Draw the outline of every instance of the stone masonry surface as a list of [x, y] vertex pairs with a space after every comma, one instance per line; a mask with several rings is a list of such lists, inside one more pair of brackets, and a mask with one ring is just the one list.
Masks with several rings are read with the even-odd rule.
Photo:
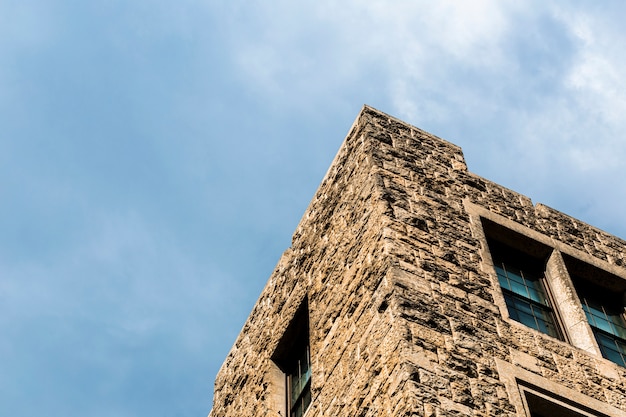
[[247, 416], [286, 416], [275, 381], [272, 356], [296, 311], [307, 299], [309, 313], [312, 372], [312, 404], [305, 417], [368, 416], [522, 416], [527, 414], [513, 381], [528, 380], [552, 392], [579, 393], [606, 410], [601, 415], [626, 416], [626, 369], [606, 360], [590, 348], [582, 348], [537, 332], [505, 317], [480, 218], [490, 218], [508, 228], [526, 234], [623, 279], [626, 275], [626, 242], [557, 211], [469, 172], [460, 148], [365, 105], [293, 235], [292, 245], [282, 256], [216, 378], [212, 417]]

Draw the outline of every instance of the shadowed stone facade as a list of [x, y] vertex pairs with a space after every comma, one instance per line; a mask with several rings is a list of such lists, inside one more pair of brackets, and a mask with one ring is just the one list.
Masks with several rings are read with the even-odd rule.
[[[295, 317], [307, 315], [310, 352], [310, 403], [305, 417], [436, 416], [531, 416], [626, 416], [626, 368], [606, 359], [583, 310], [584, 290], [589, 285], [612, 296], [622, 296], [626, 288], [626, 241], [620, 239], [469, 172], [461, 148], [366, 106], [358, 117], [293, 236], [291, 247], [284, 253], [217, 376], [211, 417], [288, 416], [285, 371], [280, 359], [288, 356]], [[512, 319], [511, 301], [494, 266], [496, 246], [537, 259], [558, 338], [530, 327], [527, 318]]]

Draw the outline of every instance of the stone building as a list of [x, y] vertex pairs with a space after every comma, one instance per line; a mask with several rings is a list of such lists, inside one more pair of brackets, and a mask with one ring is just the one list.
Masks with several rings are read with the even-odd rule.
[[626, 416], [626, 325], [624, 321], [624, 296], [626, 289], [626, 242], [468, 171], [461, 148], [367, 106], [360, 113], [293, 236], [291, 247], [284, 253], [217, 376], [211, 417], [267, 416], [271, 417], [476, 416], [606, 417]]

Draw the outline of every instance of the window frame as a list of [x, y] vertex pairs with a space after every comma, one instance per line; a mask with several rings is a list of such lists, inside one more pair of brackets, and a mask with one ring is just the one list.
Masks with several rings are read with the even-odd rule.
[[[313, 401], [312, 394], [312, 360], [310, 341], [309, 310], [306, 298], [297, 310], [280, 340], [271, 358], [275, 369], [273, 380], [274, 390], [282, 393], [277, 392], [273, 394], [282, 397], [281, 405], [276, 406], [282, 410], [280, 414], [289, 417], [300, 417], [305, 416]], [[300, 376], [301, 364], [303, 356], [307, 362], [308, 367], [306, 371], [307, 375], [302, 388], [295, 398], [292, 398], [294, 377], [296, 373]], [[298, 407], [297, 402], [301, 403], [302, 407]]]
[[[524, 253], [516, 248], [511, 247], [494, 239], [488, 237], [487, 240], [498, 282], [506, 305], [509, 318], [530, 328], [562, 341], [566, 340], [565, 333], [549, 287], [546, 282], [545, 261]], [[534, 325], [529, 324], [528, 320], [522, 319], [524, 314], [533, 321]], [[527, 311], [523, 311], [524, 304], [528, 306]]]
[[[574, 288], [587, 322], [593, 334], [599, 350], [602, 357], [626, 369], [626, 281], [620, 277], [614, 275], [604, 270], [584, 263], [574, 257], [564, 256], [566, 267], [574, 285]], [[615, 348], [609, 347], [604, 341], [612, 342]], [[613, 351], [619, 358], [611, 355], [606, 349]], [[608, 324], [608, 329], [602, 325], [602, 321]], [[616, 326], [622, 328], [620, 333]], [[598, 314], [591, 311], [593, 308]]]
[[[542, 402], [548, 402], [557, 407], [561, 408], [568, 413], [562, 417], [606, 417], [622, 415], [624, 412], [607, 403], [594, 398], [530, 371], [514, 365], [499, 358], [494, 358], [497, 370], [509, 396], [509, 400], [516, 410], [516, 415], [532, 417], [531, 411], [537, 411], [537, 402], [533, 403], [533, 399], [529, 402], [530, 396]], [[552, 415], [549, 417], [561, 417]]]
[[[555, 297], [549, 282], [549, 266], [554, 256], [555, 249], [546, 243], [511, 228], [483, 215], [479, 215], [480, 232], [484, 238], [484, 246], [482, 256], [483, 260], [487, 260], [491, 271], [500, 301], [500, 306], [503, 317], [535, 331], [563, 342], [570, 343], [569, 335], [565, 324], [562, 319], [561, 312], [558, 308], [559, 303]], [[503, 284], [502, 280], [503, 276], [498, 269], [504, 270], [506, 265], [511, 265], [522, 274], [526, 272], [527, 276], [534, 278], [528, 281], [535, 282], [544, 299], [538, 299], [534, 300], [530, 292], [524, 295]], [[528, 311], [524, 312], [512, 305], [515, 302], [528, 304]], [[531, 325], [521, 318], [520, 314], [526, 314], [534, 320], [536, 325]], [[535, 309], [544, 314], [535, 313]], [[547, 328], [553, 329], [551, 333]]]
[[[305, 414], [312, 401], [311, 382], [311, 374], [310, 347], [308, 342], [303, 349], [300, 348], [297, 350], [296, 357], [301, 357], [295, 361], [291, 369], [285, 373], [286, 381], [286, 407], [289, 417], [300, 417]], [[294, 380], [299, 380], [300, 389], [298, 393], [294, 396]], [[302, 380], [302, 370], [301, 363], [306, 362], [304, 380]]]
[[[515, 326], [521, 326], [542, 335], [550, 336], [529, 327], [511, 318], [496, 274], [492, 257], [487, 238], [494, 239], [514, 247], [523, 242], [524, 251], [532, 255], [547, 258], [545, 269], [544, 283], [553, 302], [553, 306], [565, 340], [552, 339], [561, 343], [565, 343], [578, 348], [601, 360], [598, 364], [605, 373], [618, 376], [617, 366], [623, 370], [622, 366], [604, 357], [592, 328], [582, 307], [578, 292], [573, 283], [572, 274], [581, 274], [590, 282], [602, 281], [602, 284], [614, 289], [618, 287], [622, 293], [626, 294], [626, 269], [607, 262], [552, 238], [530, 228], [473, 203], [466, 198], [463, 203], [470, 218], [470, 227], [474, 236], [481, 242], [480, 255], [482, 269], [492, 278], [494, 302], [498, 307], [504, 320]], [[611, 276], [613, 281], [607, 284], [606, 276]], [[571, 267], [571, 260], [575, 260], [576, 270]], [[626, 296], [623, 302], [626, 308]]]
[[527, 416], [532, 417], [610, 417], [605, 414], [597, 412], [590, 408], [569, 399], [567, 399], [541, 388], [532, 385], [519, 379], [517, 382]]

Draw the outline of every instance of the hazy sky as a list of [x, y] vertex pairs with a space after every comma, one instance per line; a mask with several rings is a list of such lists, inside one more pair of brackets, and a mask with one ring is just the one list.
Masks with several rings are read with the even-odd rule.
[[359, 110], [366, 103], [463, 147], [469, 170], [616, 235], [626, 238], [626, 56], [625, 3], [618, 1], [412, 1], [162, 0], [0, 0], [0, 415], [16, 417], [49, 416], [206, 416], [211, 407], [214, 377], [259, 294]]

